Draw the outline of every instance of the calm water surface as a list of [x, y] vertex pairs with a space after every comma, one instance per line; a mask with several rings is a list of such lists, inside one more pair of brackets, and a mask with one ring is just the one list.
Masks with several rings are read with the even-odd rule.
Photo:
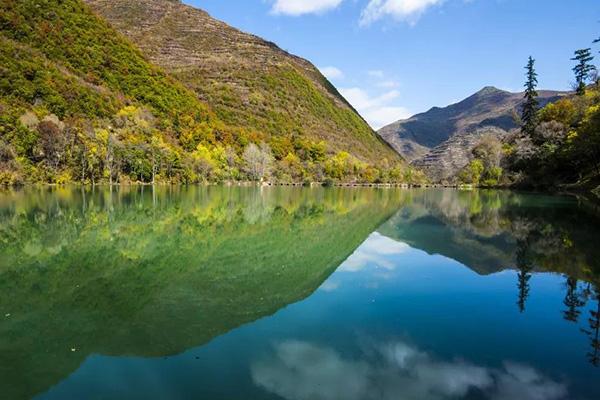
[[495, 400], [600, 399], [600, 211], [596, 205], [575, 198], [488, 191], [248, 188], [213, 188], [37, 189], [0, 193], [0, 399], [177, 399], [398, 400], [491, 399]]

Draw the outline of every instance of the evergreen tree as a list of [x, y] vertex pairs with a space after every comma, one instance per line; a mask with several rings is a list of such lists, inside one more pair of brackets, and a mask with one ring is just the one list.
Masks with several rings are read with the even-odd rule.
[[517, 284], [518, 290], [518, 299], [517, 304], [520, 312], [524, 313], [526, 309], [526, 305], [530, 292], [530, 280], [532, 276], [531, 272], [532, 272], [534, 268], [529, 253], [529, 246], [527, 240], [521, 240], [517, 245], [516, 259], [518, 272], [518, 280]]
[[579, 318], [581, 314], [581, 307], [585, 306], [585, 302], [578, 291], [578, 281], [576, 278], [568, 277], [567, 280], [567, 292], [563, 303], [567, 307], [563, 314], [564, 318], [568, 321], [577, 323]]
[[588, 319], [589, 329], [582, 329], [583, 332], [589, 337], [591, 348], [587, 355], [589, 362], [596, 367], [600, 366], [600, 289], [595, 285], [594, 288], [594, 299], [597, 303], [597, 309], [590, 311], [590, 318]]
[[[595, 80], [596, 85], [600, 86], [600, 75], [597, 69], [595, 69], [595, 73], [593, 75], [593, 80]], [[600, 43], [600, 38], [599, 38], [595, 40], [592, 42], [595, 44]]]
[[536, 88], [538, 83], [537, 76], [535, 69], [535, 60], [530, 56], [527, 64], [525, 68], [527, 72], [526, 73], [525, 94], [524, 96], [525, 100], [522, 111], [522, 125], [521, 129], [523, 133], [532, 138], [537, 124], [537, 116], [539, 108], [538, 95]]
[[576, 91], [578, 95], [584, 95], [586, 88], [586, 84], [589, 79], [592, 72], [595, 71], [595, 66], [589, 63], [594, 59], [591, 53], [591, 48], [575, 50], [575, 57], [570, 60], [574, 61], [578, 61], [577, 65], [573, 69], [575, 74], [577, 89], [576, 87]]

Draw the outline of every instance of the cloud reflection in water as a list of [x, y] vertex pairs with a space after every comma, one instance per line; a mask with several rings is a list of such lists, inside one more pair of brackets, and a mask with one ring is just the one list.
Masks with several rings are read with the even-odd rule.
[[509, 362], [505, 363], [502, 369], [493, 369], [458, 360], [448, 362], [439, 360], [404, 342], [396, 342], [375, 346], [362, 354], [361, 359], [352, 359], [345, 357], [333, 349], [302, 341], [288, 340], [275, 345], [275, 355], [255, 363], [251, 367], [252, 378], [255, 384], [288, 400], [367, 400], [371, 399], [392, 400], [439, 400], [464, 397], [473, 390], [490, 400], [557, 400], [567, 398], [567, 388], [565, 384], [553, 381], [531, 367]]
[[372, 264], [387, 270], [393, 270], [398, 266], [394, 261], [392, 257], [406, 252], [411, 249], [407, 244], [393, 240], [376, 232], [371, 234], [365, 242], [341, 265], [338, 271], [355, 272], [359, 271], [368, 265]]

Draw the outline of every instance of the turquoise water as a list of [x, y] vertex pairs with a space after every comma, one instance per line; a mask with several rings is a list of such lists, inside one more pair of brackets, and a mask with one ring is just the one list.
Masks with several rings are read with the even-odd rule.
[[0, 193], [0, 392], [8, 399], [427, 399], [600, 399], [600, 322], [600, 214], [596, 205], [577, 198], [490, 191], [351, 189], [213, 188], [34, 189]]

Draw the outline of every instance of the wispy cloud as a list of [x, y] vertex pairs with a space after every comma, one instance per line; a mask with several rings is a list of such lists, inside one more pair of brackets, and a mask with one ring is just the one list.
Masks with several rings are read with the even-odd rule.
[[344, 73], [338, 68], [333, 66], [328, 66], [326, 67], [319, 67], [319, 69], [323, 75], [329, 79], [330, 80], [341, 79], [344, 77]]
[[349, 101], [374, 129], [379, 129], [384, 126], [400, 119], [404, 119], [410, 117], [410, 113], [406, 108], [395, 105], [391, 103], [400, 96], [400, 92], [394, 89], [372, 97], [366, 90], [358, 87], [340, 88], [341, 94]]
[[257, 385], [288, 400], [368, 400], [421, 399], [440, 400], [462, 398], [474, 389], [492, 400], [518, 399], [523, 400], [555, 400], [568, 398], [567, 386], [563, 383], [552, 380], [531, 367], [508, 362], [501, 368], [490, 368], [458, 360], [447, 361], [439, 359], [409, 344], [399, 341], [370, 346], [363, 355], [352, 359], [346, 358], [334, 349], [307, 342], [290, 340], [276, 345], [273, 356], [254, 363], [251, 367], [252, 379]]
[[337, 282], [336, 282], [329, 280], [322, 284], [319, 290], [326, 292], [331, 292], [335, 291], [339, 288], [340, 284]]
[[393, 258], [406, 252], [411, 249], [407, 244], [399, 242], [375, 232], [369, 236], [365, 242], [341, 265], [338, 271], [352, 272], [356, 272], [361, 270], [369, 265], [374, 265], [389, 270], [394, 270], [398, 264], [394, 262]]
[[277, 15], [281, 15], [298, 16], [308, 14], [320, 14], [337, 8], [344, 0], [275, 0], [271, 12]]
[[425, 10], [435, 5], [440, 4], [446, 0], [370, 0], [368, 4], [361, 14], [360, 21], [360, 26], [367, 26], [385, 17], [391, 17], [397, 20], [404, 21], [411, 23], [415, 23]]

